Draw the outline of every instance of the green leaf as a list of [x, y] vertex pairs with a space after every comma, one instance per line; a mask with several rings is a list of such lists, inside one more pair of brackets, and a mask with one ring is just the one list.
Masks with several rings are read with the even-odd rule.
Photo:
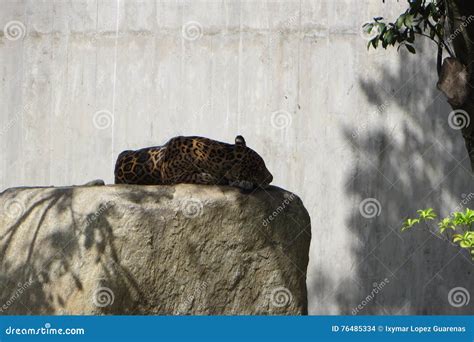
[[453, 242], [455, 243], [463, 240], [463, 239], [462, 235], [458, 234], [454, 234], [453, 237]]
[[402, 14], [397, 20], [395, 24], [395, 26], [399, 29], [403, 27], [405, 18], [405, 14]]
[[410, 28], [414, 27], [413, 26], [414, 15], [410, 14], [408, 15], [406, 15], [404, 19], [404, 23], [406, 27]]
[[440, 228], [440, 233], [443, 233], [446, 229], [450, 229], [455, 230], [455, 228], [453, 224], [452, 223], [451, 219], [448, 217], [449, 218], [444, 218], [440, 223], [439, 221], [438, 225]]
[[401, 228], [401, 232], [403, 232], [411, 228], [411, 226], [405, 226]]
[[386, 45], [391, 44], [393, 43], [395, 39], [394, 38], [394, 32], [391, 28], [390, 30], [387, 30], [383, 37], [386, 44]]
[[402, 228], [401, 229], [402, 232], [413, 227], [416, 224], [420, 223], [420, 220], [418, 219], [407, 219], [403, 224]]
[[427, 208], [429, 209], [421, 210], [417, 210], [417, 212], [419, 215], [420, 219], [425, 221], [428, 220], [432, 220], [437, 217], [436, 213], [435, 213], [433, 208]]
[[363, 29], [365, 33], [370, 34], [374, 26], [374, 24], [372, 23], [367, 23], [363, 25]]

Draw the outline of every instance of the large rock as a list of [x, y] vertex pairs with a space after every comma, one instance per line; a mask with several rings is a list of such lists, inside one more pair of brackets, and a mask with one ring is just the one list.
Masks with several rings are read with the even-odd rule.
[[310, 218], [300, 199], [296, 195], [275, 187], [243, 195], [237, 188], [195, 185], [157, 186], [97, 186], [93, 186], [34, 188], [14, 188], [0, 193], [0, 314], [295, 314], [305, 314], [307, 310], [306, 274], [310, 239]]

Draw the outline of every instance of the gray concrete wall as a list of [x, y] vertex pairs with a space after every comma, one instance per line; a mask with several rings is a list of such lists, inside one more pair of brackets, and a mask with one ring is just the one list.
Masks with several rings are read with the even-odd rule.
[[[405, 6], [404, 2], [384, 5], [379, 0], [249, 1], [17, 1], [1, 0], [0, 25], [4, 32], [0, 40], [0, 145], [0, 190], [17, 185], [55, 185], [78, 184], [98, 178], [113, 182], [113, 164], [120, 150], [162, 144], [175, 135], [200, 135], [231, 142], [238, 133], [244, 135], [248, 144], [263, 156], [274, 175], [274, 184], [300, 194], [312, 218], [313, 237], [308, 284], [311, 314], [349, 314], [360, 304], [362, 314], [473, 313], [473, 302], [458, 308], [449, 304], [449, 290], [460, 286], [473, 293], [472, 263], [467, 255], [426, 231], [399, 234], [400, 221], [420, 207], [432, 206], [446, 215], [463, 201], [472, 208], [473, 183], [460, 133], [450, 128], [447, 119], [450, 109], [435, 87], [436, 80], [433, 47], [423, 42], [416, 57], [402, 51], [368, 51], [359, 26], [375, 15], [394, 16]], [[361, 214], [360, 205], [367, 198], [374, 198], [377, 215]]]

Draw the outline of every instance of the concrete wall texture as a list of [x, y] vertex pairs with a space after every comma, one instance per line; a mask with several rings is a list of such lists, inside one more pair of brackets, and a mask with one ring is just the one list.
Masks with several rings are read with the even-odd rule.
[[[384, 4], [379, 0], [220, 1], [125, 1], [121, 0], [59, 1], [1, 1], [0, 26], [4, 30], [0, 40], [0, 143], [0, 189], [23, 185], [75, 185], [99, 178], [113, 182], [113, 164], [120, 150], [159, 145], [176, 135], [200, 135], [231, 143], [241, 133], [249, 145], [263, 156], [274, 176], [274, 184], [294, 192], [302, 198], [312, 218], [313, 237], [308, 282], [310, 314], [464, 314], [473, 312], [473, 264], [468, 255], [424, 229], [400, 234], [401, 221], [417, 209], [432, 206], [446, 216], [458, 206], [474, 207], [474, 187], [461, 134], [447, 125], [450, 108], [436, 88], [435, 49], [426, 42], [419, 42], [416, 56], [395, 49], [367, 51], [360, 25], [376, 15], [393, 17], [404, 8], [405, 2]], [[462, 295], [461, 306], [453, 300]]]

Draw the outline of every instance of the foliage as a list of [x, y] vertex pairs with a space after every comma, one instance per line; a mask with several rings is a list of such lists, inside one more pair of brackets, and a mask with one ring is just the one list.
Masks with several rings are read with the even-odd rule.
[[408, 9], [403, 13], [393, 22], [386, 22], [383, 17], [376, 17], [370, 22], [363, 25], [364, 30], [371, 38], [368, 44], [368, 48], [372, 47], [376, 48], [380, 45], [385, 49], [389, 46], [393, 46], [398, 45], [398, 49], [403, 46], [411, 53], [416, 53], [415, 48], [413, 45], [416, 35], [425, 36], [436, 43], [440, 49], [444, 49], [453, 57], [453, 53], [445, 41], [445, 22], [447, 10], [445, 1], [441, 0], [408, 0]]
[[[463, 212], [454, 212], [449, 216], [440, 220], [438, 223], [438, 228], [439, 234], [445, 234], [448, 239], [462, 248], [467, 249], [470, 253], [472, 258], [474, 259], [474, 211], [468, 208]], [[438, 217], [432, 208], [429, 208], [424, 210], [417, 210], [418, 217], [414, 218], [408, 218], [403, 224], [401, 230], [402, 232], [410, 229], [417, 224], [426, 223]]]

